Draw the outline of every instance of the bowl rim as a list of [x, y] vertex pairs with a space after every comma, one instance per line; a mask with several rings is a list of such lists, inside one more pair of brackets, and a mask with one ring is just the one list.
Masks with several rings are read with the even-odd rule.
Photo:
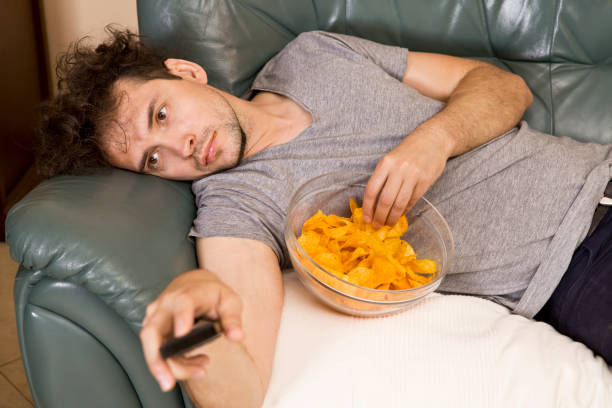
[[[433, 210], [434, 214], [438, 217], [450, 238], [448, 246], [442, 240], [443, 253], [446, 253], [446, 264], [444, 270], [440, 272], [436, 278], [425, 284], [414, 288], [394, 290], [375, 289], [357, 285], [341, 278], [328, 271], [314, 260], [310, 256], [301, 246], [292, 231], [290, 225], [290, 215], [292, 210], [296, 204], [296, 198], [310, 185], [318, 180], [336, 175], [345, 174], [357, 177], [361, 176], [369, 178], [370, 174], [364, 172], [342, 170], [326, 173], [311, 179], [301, 185], [292, 196], [288, 209], [285, 225], [285, 240], [290, 239], [295, 246], [300, 252], [304, 256], [321, 271], [339, 282], [352, 286], [359, 289], [379, 294], [405, 294], [421, 292], [432, 287], [437, 288], [440, 284], [442, 279], [446, 276], [453, 261], [454, 253], [454, 239], [450, 228], [446, 220], [435, 206], [423, 196], [417, 201], [423, 201], [428, 208]], [[307, 274], [321, 284], [329, 288], [342, 295], [358, 300], [373, 303], [401, 303], [407, 300], [383, 301], [377, 301], [354, 296], [343, 292], [321, 281], [306, 268], [304, 268]], [[314, 190], [319, 191], [329, 189], [333, 184], [324, 189]]]

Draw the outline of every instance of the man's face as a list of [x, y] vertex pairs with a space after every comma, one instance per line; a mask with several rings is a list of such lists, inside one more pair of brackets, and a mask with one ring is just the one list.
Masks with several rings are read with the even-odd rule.
[[195, 180], [238, 164], [244, 154], [245, 136], [235, 112], [221, 93], [193, 78], [172, 80], [168, 79], [157, 79], [146, 81], [127, 79], [118, 80], [113, 89], [120, 99], [115, 124], [110, 126], [103, 136], [104, 149], [109, 162], [116, 167], [177, 180]]

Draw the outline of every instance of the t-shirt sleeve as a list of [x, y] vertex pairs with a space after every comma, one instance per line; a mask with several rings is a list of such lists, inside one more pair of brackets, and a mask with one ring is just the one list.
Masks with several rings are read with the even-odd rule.
[[283, 247], [283, 216], [280, 210], [262, 196], [260, 192], [251, 186], [239, 183], [232, 183], [223, 177], [220, 182], [216, 180], [194, 182], [192, 188], [196, 196], [197, 214], [189, 234], [190, 237], [225, 237], [244, 238], [259, 241], [269, 246], [275, 253], [281, 265], [286, 263]]

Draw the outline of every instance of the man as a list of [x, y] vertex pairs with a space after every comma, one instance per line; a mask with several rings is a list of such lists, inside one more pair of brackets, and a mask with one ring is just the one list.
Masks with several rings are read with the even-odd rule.
[[[95, 50], [80, 47], [63, 58], [59, 97], [44, 109], [41, 132], [49, 141], [42, 144], [41, 167], [48, 175], [81, 172], [89, 168], [111, 166], [173, 179], [192, 180], [199, 212], [192, 228], [200, 268], [178, 276], [147, 309], [140, 338], [149, 368], [165, 391], [182, 379], [193, 401], [206, 406], [260, 406], [269, 382], [282, 304], [281, 266], [289, 266], [281, 232], [291, 194], [304, 182], [326, 172], [342, 169], [373, 172], [363, 199], [364, 216], [376, 226], [393, 223], [425, 193], [449, 221], [456, 242], [457, 258], [452, 272], [441, 285], [442, 291], [478, 295], [494, 300], [530, 318], [556, 297], [555, 288], [569, 264], [571, 277], [587, 269], [571, 256], [585, 236], [595, 209], [610, 178], [611, 148], [543, 135], [524, 124], [515, 127], [533, 98], [521, 78], [481, 62], [385, 46], [353, 37], [320, 32], [301, 34], [261, 70], [244, 100], [208, 86], [205, 69], [192, 62], [174, 59], [162, 60], [127, 33], [112, 31], [112, 39]], [[197, 315], [220, 320], [226, 337], [183, 357], [162, 360], [158, 350], [164, 339], [189, 332]], [[575, 335], [601, 354], [611, 351], [609, 344], [597, 343], [599, 337]], [[610, 244], [603, 235], [612, 225], [609, 214], [592, 235]], [[562, 301], [572, 296], [563, 292]]]

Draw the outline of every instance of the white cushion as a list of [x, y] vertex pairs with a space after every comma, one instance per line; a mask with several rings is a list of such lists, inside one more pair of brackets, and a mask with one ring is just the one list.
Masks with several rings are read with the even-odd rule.
[[272, 377], [264, 407], [296, 408], [303, 407], [513, 407], [612, 407], [612, 373], [601, 357], [595, 357], [587, 347], [558, 333], [549, 325], [512, 314], [505, 308], [492, 302], [474, 297], [432, 294], [402, 313], [380, 318], [361, 318], [344, 315], [330, 309], [318, 301], [302, 286], [293, 271], [284, 275], [285, 300]]

